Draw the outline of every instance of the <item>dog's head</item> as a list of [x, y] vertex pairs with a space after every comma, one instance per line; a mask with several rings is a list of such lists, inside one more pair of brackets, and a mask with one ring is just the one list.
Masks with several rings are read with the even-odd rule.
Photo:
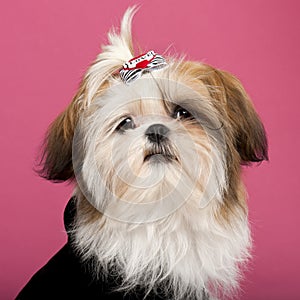
[[[79, 166], [74, 170], [72, 151], [78, 149], [84, 150], [85, 156], [81, 156], [87, 175], [94, 178], [90, 172], [99, 172], [102, 180], [109, 181], [113, 194], [137, 202], [135, 195], [130, 196], [126, 190], [134, 186], [145, 185], [149, 188], [167, 191], [166, 187], [167, 181], [178, 181], [181, 177], [191, 178], [194, 186], [195, 180], [202, 184], [196, 184], [203, 192], [204, 186], [215, 189], [216, 195], [223, 199], [226, 193], [235, 198], [236, 187], [234, 183], [239, 175], [239, 165], [262, 161], [267, 158], [267, 143], [264, 128], [241, 83], [232, 75], [205, 64], [169, 58], [165, 68], [148, 74], [128, 85], [121, 81], [119, 71], [124, 63], [134, 57], [130, 31], [130, 24], [133, 12], [129, 10], [123, 20], [120, 37], [112, 32], [109, 36], [111, 44], [103, 47], [103, 51], [88, 71], [82, 82], [78, 92], [69, 106], [53, 123], [48, 131], [44, 156], [42, 173], [48, 180], [63, 181], [74, 179]], [[92, 170], [86, 161], [89, 156], [97, 159], [97, 168]], [[80, 148], [79, 135], [85, 145], [85, 149]], [[207, 181], [208, 173], [216, 178]], [[72, 143], [76, 134], [76, 144]]]
[[[57, 181], [76, 180], [81, 194], [102, 214], [119, 221], [133, 223], [144, 223], [171, 218], [175, 214], [179, 214], [191, 227], [202, 228], [198, 217], [202, 208], [210, 208], [204, 213], [224, 226], [231, 225], [236, 218], [246, 222], [246, 208], [244, 192], [240, 178], [240, 165], [267, 160], [267, 142], [264, 128], [241, 83], [233, 75], [202, 63], [192, 62], [181, 59], [167, 58], [163, 68], [146, 73], [139, 78], [127, 84], [123, 82], [119, 72], [124, 69], [123, 64], [131, 61], [134, 56], [130, 30], [133, 10], [129, 9], [123, 19], [120, 36], [113, 32], [109, 34], [110, 45], [104, 46], [102, 52], [87, 72], [73, 101], [61, 115], [53, 122], [48, 132], [43, 159], [42, 175], [50, 180]], [[87, 223], [93, 221], [87, 217]]]

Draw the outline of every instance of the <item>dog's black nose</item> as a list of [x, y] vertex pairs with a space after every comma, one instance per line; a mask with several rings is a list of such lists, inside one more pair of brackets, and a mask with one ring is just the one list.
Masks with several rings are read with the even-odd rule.
[[169, 130], [169, 128], [162, 124], [154, 124], [150, 126], [149, 126], [145, 133], [145, 134], [149, 140], [150, 141], [154, 143], [158, 143], [162, 141], [167, 137]]

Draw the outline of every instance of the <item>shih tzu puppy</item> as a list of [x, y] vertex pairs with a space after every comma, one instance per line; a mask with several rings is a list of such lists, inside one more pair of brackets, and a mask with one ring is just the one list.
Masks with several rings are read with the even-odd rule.
[[66, 245], [34, 276], [20, 293], [16, 299], [216, 299], [232, 296], [237, 287], [243, 265], [248, 260], [251, 241], [247, 217], [246, 193], [241, 178], [241, 166], [267, 160], [267, 142], [264, 128], [241, 83], [231, 74], [214, 68], [206, 64], [161, 56], [151, 50], [135, 57], [131, 34], [131, 22], [135, 8], [129, 8], [124, 15], [119, 34], [114, 30], [108, 34], [109, 42], [88, 70], [72, 102], [50, 127], [46, 139], [41, 172], [44, 177], [53, 181], [72, 181], [75, 185], [74, 193], [65, 211], [65, 221], [69, 239]]

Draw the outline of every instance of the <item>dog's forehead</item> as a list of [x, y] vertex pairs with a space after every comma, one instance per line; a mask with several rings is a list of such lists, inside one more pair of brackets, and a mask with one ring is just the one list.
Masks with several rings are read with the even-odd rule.
[[128, 103], [137, 100], [155, 99], [160, 100], [163, 98], [163, 91], [161, 86], [155, 77], [145, 76], [129, 84], [120, 83], [114, 84], [111, 86], [108, 92], [109, 97], [112, 99], [118, 98], [121, 102]]
[[152, 78], [144, 77], [146, 78], [141, 78], [133, 82], [128, 85], [123, 83], [117, 82], [112, 83], [110, 87], [105, 91], [101, 97], [96, 100], [99, 103], [103, 110], [112, 112], [113, 111], [120, 114], [133, 113], [138, 115], [143, 114], [164, 114], [164, 97], [161, 88], [156, 81]]
[[167, 102], [170, 104], [180, 104], [181, 100], [192, 99], [199, 99], [206, 96], [206, 88], [199, 82], [198, 88], [197, 90], [178, 78], [169, 76], [171, 75], [163, 70], [145, 74], [144, 76], [129, 84], [125, 84], [118, 81], [114, 81], [110, 83], [110, 87], [102, 94], [101, 99], [102, 105], [114, 105], [116, 110], [119, 106], [127, 105], [138, 101], [140, 102], [156, 105], [164, 105], [161, 101]]

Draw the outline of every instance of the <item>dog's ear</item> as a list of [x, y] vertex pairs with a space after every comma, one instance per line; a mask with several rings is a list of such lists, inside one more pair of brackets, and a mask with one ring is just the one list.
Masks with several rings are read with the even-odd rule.
[[209, 88], [213, 98], [217, 98], [223, 107], [225, 104], [225, 113], [226, 113], [229, 125], [231, 127], [234, 141], [234, 145], [240, 156], [241, 160], [241, 164], [248, 164], [252, 162], [260, 162], [264, 160], [268, 160], [268, 147], [266, 133], [263, 125], [258, 115], [255, 110], [253, 105], [239, 80], [235, 77], [227, 72], [218, 70], [207, 66], [210, 69], [205, 71], [204, 82]]
[[263, 125], [258, 115], [255, 110], [253, 105], [239, 80], [232, 75], [224, 71], [217, 71], [217, 74], [220, 78], [226, 99], [227, 106], [227, 113], [229, 120], [234, 132], [235, 144], [237, 150], [240, 155], [242, 164], [248, 164], [252, 162], [260, 162], [264, 160], [268, 160], [268, 147], [266, 133]]
[[40, 176], [46, 179], [56, 182], [60, 182], [73, 179], [74, 175], [72, 161], [72, 147], [74, 131], [78, 118], [78, 111], [75, 102], [72, 102], [64, 112], [62, 112], [50, 126], [45, 137], [42, 154], [37, 171]]

